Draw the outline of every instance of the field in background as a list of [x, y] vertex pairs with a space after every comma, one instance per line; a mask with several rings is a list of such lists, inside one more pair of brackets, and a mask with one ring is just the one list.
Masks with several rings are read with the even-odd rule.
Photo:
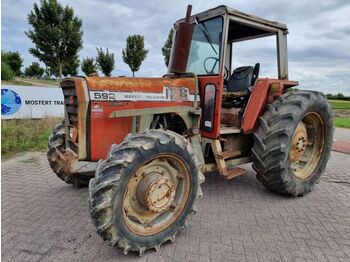
[[328, 100], [331, 104], [333, 109], [345, 109], [350, 110], [350, 101], [340, 100]]
[[339, 117], [335, 117], [334, 120], [334, 124], [336, 127], [349, 128], [350, 128], [350, 118]]
[[1, 85], [9, 85], [24, 86], [32, 86], [32, 84], [27, 82], [24, 82], [22, 79], [18, 78], [13, 80], [8, 81], [4, 81], [4, 80], [1, 81]]
[[327, 100], [331, 103], [334, 114], [334, 125], [337, 127], [350, 128], [350, 101], [340, 100]]
[[1, 123], [1, 149], [2, 159], [7, 159], [16, 154], [21, 152], [30, 151], [44, 151], [47, 149], [47, 145], [48, 139], [53, 129], [61, 120], [60, 118], [44, 118], [42, 119], [30, 119], [2, 120]]
[[44, 86], [51, 87], [56, 86], [57, 88], [59, 84], [58, 80], [43, 79], [27, 78], [19, 77], [15, 77], [13, 80], [9, 81], [1, 81], [1, 84], [4, 85], [8, 85], [27, 86]]

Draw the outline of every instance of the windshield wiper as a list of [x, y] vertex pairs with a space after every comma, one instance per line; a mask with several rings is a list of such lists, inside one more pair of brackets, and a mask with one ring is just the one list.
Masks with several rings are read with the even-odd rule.
[[203, 24], [205, 23], [201, 23], [201, 24], [204, 29], [204, 30], [201, 28], [199, 22], [198, 24], [198, 20], [197, 17], [194, 17], [195, 22], [198, 26], [198, 27], [204, 35], [206, 39], [212, 48], [216, 55], [217, 54], [218, 54], [213, 45], [212, 42], [209, 32], [207, 29], [207, 27]]

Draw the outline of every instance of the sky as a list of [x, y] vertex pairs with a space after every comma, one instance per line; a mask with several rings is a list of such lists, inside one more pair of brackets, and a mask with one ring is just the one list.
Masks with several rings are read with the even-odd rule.
[[[116, 76], [120, 75], [131, 76], [131, 72], [128, 66], [122, 61], [122, 50], [125, 46], [125, 40], [128, 35], [135, 34], [144, 35], [146, 48], [150, 51], [136, 76], [162, 76], [166, 71], [161, 49], [174, 22], [185, 16], [187, 4], [193, 4], [193, 14], [221, 5], [226, 5], [246, 13], [287, 24], [290, 33], [288, 39], [289, 79], [299, 81], [301, 89], [319, 90], [325, 93], [336, 93], [340, 92], [350, 96], [350, 0], [319, 0], [315, 1], [297, 0], [269, 0], [261, 1], [257, 0], [205, 1], [198, 0], [190, 1], [166, 1], [156, 0], [150, 1], [126, 0], [60, 0], [59, 2], [74, 8], [75, 15], [83, 20], [83, 48], [79, 54], [81, 59], [88, 56], [96, 56], [96, 47], [107, 48], [114, 53], [116, 62], [115, 69], [111, 74]], [[23, 33], [30, 28], [27, 22], [27, 16], [36, 1], [26, 0], [1, 0], [1, 49], [7, 51], [20, 51], [24, 60], [24, 67], [38, 60], [27, 51], [33, 44]], [[261, 62], [261, 77], [273, 77], [277, 75], [276, 62], [275, 39], [271, 37], [261, 39], [242, 42], [233, 48], [233, 62], [234, 66], [251, 65]]]

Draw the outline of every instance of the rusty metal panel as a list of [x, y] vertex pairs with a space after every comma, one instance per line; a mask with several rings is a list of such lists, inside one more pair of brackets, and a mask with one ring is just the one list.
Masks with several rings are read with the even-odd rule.
[[190, 19], [192, 7], [193, 6], [189, 5], [187, 11], [186, 17], [184, 21], [179, 23], [175, 32], [175, 40], [171, 54], [169, 65], [169, 72], [179, 73], [182, 74], [186, 73], [187, 64], [191, 43], [194, 28], [194, 24], [190, 24]]
[[[288, 87], [297, 86], [299, 82], [293, 81], [289, 81], [287, 80], [262, 78], [257, 80], [250, 97], [243, 116], [242, 125], [241, 127], [244, 133], [248, 133], [254, 131], [258, 123], [258, 119], [263, 112], [266, 104], [272, 102], [274, 98], [280, 96], [284, 91]], [[273, 93], [269, 93], [271, 85], [276, 85], [281, 88], [276, 90], [278, 91], [274, 93], [275, 90], [271, 90]]]
[[84, 79], [80, 78], [80, 79], [76, 81], [76, 89], [78, 97], [78, 133], [79, 139], [78, 156], [79, 160], [83, 160], [87, 159], [88, 155], [87, 148], [87, 127], [88, 129], [87, 123], [88, 119], [87, 119], [89, 103], [90, 101], [86, 83]]
[[[256, 26], [260, 26], [266, 28], [270, 28], [268, 29], [276, 31], [279, 30], [288, 30], [286, 25], [285, 24], [274, 21], [269, 20], [242, 12], [224, 5], [221, 5], [214, 8], [196, 14], [191, 17], [196, 16], [199, 20], [206, 19], [217, 16], [222, 15], [226, 15], [226, 14], [230, 16], [230, 18], [235, 19], [242, 21], [246, 24], [251, 24]], [[179, 23], [184, 21], [184, 19], [180, 19], [174, 24], [179, 24]]]
[[[169, 78], [137, 78], [115, 77], [87, 77], [86, 79], [89, 92], [91, 96], [95, 91], [99, 91], [115, 95], [116, 99], [110, 100], [94, 100], [93, 96], [90, 101], [91, 111], [91, 137], [90, 141], [91, 149], [91, 160], [96, 161], [105, 157], [111, 144], [116, 143], [120, 143], [128, 133], [132, 132], [133, 124], [134, 123], [134, 130], [142, 129], [145, 127], [145, 122], [141, 122], [142, 118], [140, 118], [139, 127], [135, 126], [138, 122], [133, 122], [133, 116], [137, 115], [152, 114], [172, 108], [176, 112], [184, 107], [193, 108], [196, 98], [197, 83], [195, 77]], [[154, 94], [163, 93], [165, 86], [170, 93], [171, 99], [159, 101], [144, 101], [143, 98]], [[188, 94], [192, 99], [184, 99], [178, 91], [183, 88], [188, 89]], [[126, 96], [130, 93], [133, 98], [128, 102]], [[122, 101], [118, 101], [117, 97], [120, 97], [120, 93], [124, 95]]]
[[132, 92], [132, 91], [155, 92], [162, 92], [164, 86], [175, 87], [179, 87], [183, 86], [189, 88], [190, 92], [194, 94], [196, 86], [195, 77], [167, 78], [146, 78], [114, 77], [86, 77], [87, 85], [89, 90], [103, 90]]
[[88, 118], [87, 120], [88, 112], [89, 100], [89, 96], [86, 84], [84, 78], [67, 78], [62, 81], [61, 85], [64, 95], [65, 112], [66, 138], [66, 143], [75, 152], [80, 160], [84, 160], [88, 158], [87, 141], [87, 126]]

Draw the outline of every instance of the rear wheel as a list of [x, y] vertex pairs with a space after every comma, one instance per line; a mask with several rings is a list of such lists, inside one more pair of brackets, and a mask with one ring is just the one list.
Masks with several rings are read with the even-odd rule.
[[111, 245], [121, 248], [125, 254], [131, 251], [135, 251], [142, 255], [145, 250], [152, 248], [158, 250], [163, 243], [167, 241], [174, 242], [176, 234], [181, 227], [185, 226], [188, 215], [194, 211], [194, 203], [197, 197], [201, 194], [200, 185], [204, 180], [204, 176], [199, 170], [199, 163], [191, 144], [181, 136], [171, 131], [151, 130], [138, 134], [130, 135], [119, 145], [112, 145], [106, 160], [100, 162], [97, 168], [95, 179], [91, 180], [89, 187], [89, 195], [90, 213], [99, 235]]
[[329, 158], [332, 144], [333, 132], [333, 116], [329, 105], [325, 97], [321, 93], [306, 91], [299, 91], [285, 94], [268, 106], [266, 111], [259, 121], [259, 127], [254, 134], [254, 145], [252, 150], [253, 160], [253, 167], [257, 172], [257, 179], [262, 182], [265, 186], [274, 191], [295, 196], [301, 196], [311, 191], [325, 169]]
[[87, 186], [91, 177], [78, 174], [69, 175], [65, 173], [61, 167], [58, 162], [58, 156], [56, 150], [56, 148], [62, 149], [66, 149], [65, 140], [65, 128], [64, 121], [55, 127], [52, 133], [49, 138], [48, 145], [47, 158], [50, 166], [53, 171], [58, 177], [64, 181], [69, 184], [73, 184], [74, 186], [81, 187]]

